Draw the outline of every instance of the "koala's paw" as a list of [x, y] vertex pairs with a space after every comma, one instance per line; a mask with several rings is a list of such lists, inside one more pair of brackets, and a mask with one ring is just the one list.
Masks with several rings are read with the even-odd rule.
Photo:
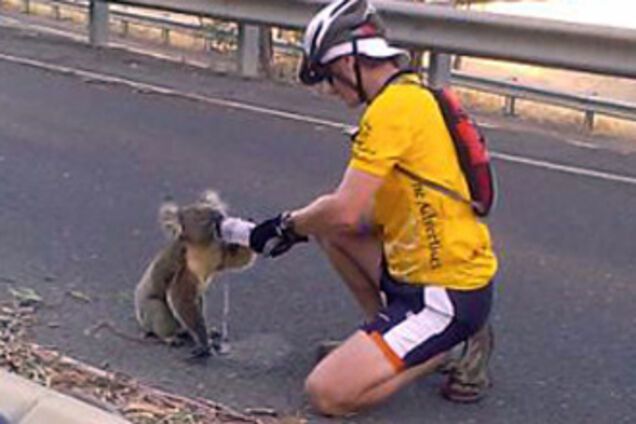
[[230, 353], [230, 345], [227, 341], [223, 336], [221, 332], [214, 330], [210, 331], [211, 346], [215, 353], [219, 355], [226, 355]]
[[210, 347], [206, 346], [200, 346], [193, 349], [190, 354], [185, 360], [190, 363], [205, 362], [212, 354]]
[[177, 335], [177, 336], [172, 337], [165, 339], [164, 340], [168, 346], [173, 347], [182, 347], [188, 342], [188, 338], [181, 337]]

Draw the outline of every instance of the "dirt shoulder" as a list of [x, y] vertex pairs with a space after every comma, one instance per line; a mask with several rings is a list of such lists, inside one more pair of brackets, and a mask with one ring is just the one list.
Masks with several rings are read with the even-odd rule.
[[110, 372], [84, 364], [55, 351], [30, 342], [28, 336], [29, 328], [37, 319], [37, 310], [42, 301], [36, 293], [30, 290], [12, 290], [13, 301], [0, 303], [0, 369], [4, 369], [60, 393], [65, 394], [111, 413], [120, 415], [136, 424], [162, 423], [167, 424], [208, 424], [231, 423], [273, 424], [278, 423], [297, 424], [306, 422], [299, 418], [289, 418], [279, 419], [274, 411], [267, 409], [247, 411], [243, 413], [226, 406], [201, 397], [187, 398], [156, 389], [143, 384], [131, 377], [117, 372]]

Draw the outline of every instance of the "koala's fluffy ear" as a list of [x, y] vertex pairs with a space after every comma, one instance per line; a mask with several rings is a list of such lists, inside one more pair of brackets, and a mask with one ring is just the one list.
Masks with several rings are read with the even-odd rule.
[[175, 239], [179, 237], [182, 231], [182, 228], [179, 219], [179, 209], [178, 205], [174, 202], [165, 202], [160, 206], [159, 213], [159, 222], [163, 230], [168, 237]]
[[224, 215], [228, 214], [227, 213], [227, 206], [220, 198], [217, 192], [213, 190], [209, 189], [202, 193], [201, 198], [201, 203], [206, 206], [212, 209], [216, 210]]

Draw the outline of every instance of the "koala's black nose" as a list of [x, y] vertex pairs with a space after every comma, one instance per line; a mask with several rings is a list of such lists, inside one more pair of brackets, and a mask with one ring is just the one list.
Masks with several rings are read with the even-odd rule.
[[221, 224], [225, 216], [220, 212], [216, 210], [211, 210], [209, 217], [209, 224], [211, 232], [214, 236], [216, 238], [220, 237], [221, 231]]

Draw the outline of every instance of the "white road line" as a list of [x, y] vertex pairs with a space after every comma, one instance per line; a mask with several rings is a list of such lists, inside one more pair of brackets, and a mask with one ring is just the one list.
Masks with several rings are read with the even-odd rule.
[[483, 129], [500, 129], [501, 127], [501, 125], [492, 123], [490, 122], [482, 121], [478, 121], [478, 126]]
[[589, 142], [577, 140], [575, 139], [564, 139], [565, 142], [574, 146], [588, 149], [597, 150], [601, 148], [600, 146]]
[[510, 162], [542, 168], [572, 174], [596, 178], [616, 182], [618, 182], [636, 185], [636, 178], [632, 177], [587, 169], [540, 160], [519, 156], [496, 152], [491, 152], [491, 157]]
[[[111, 83], [129, 87], [140, 91], [178, 97], [204, 103], [266, 115], [273, 116], [284, 119], [324, 126], [340, 130], [346, 130], [350, 128], [348, 124], [271, 108], [258, 106], [220, 98], [207, 97], [196, 93], [180, 91], [152, 84], [134, 81], [118, 77], [44, 62], [0, 53], [0, 60], [69, 75], [78, 76], [86, 80], [107, 83]], [[632, 177], [566, 165], [493, 151], [490, 156], [504, 161], [547, 169], [565, 173], [636, 185], [636, 177]]]
[[0, 54], [0, 60], [4, 60], [9, 62], [68, 75], [78, 76], [86, 81], [91, 82], [111, 83], [129, 87], [139, 91], [183, 98], [199, 102], [273, 116], [284, 119], [320, 125], [343, 130], [351, 126], [346, 124], [275, 109], [263, 107], [220, 98], [207, 97], [196, 93], [180, 91], [165, 87], [130, 80], [118, 77], [39, 61], [10, 55]]

